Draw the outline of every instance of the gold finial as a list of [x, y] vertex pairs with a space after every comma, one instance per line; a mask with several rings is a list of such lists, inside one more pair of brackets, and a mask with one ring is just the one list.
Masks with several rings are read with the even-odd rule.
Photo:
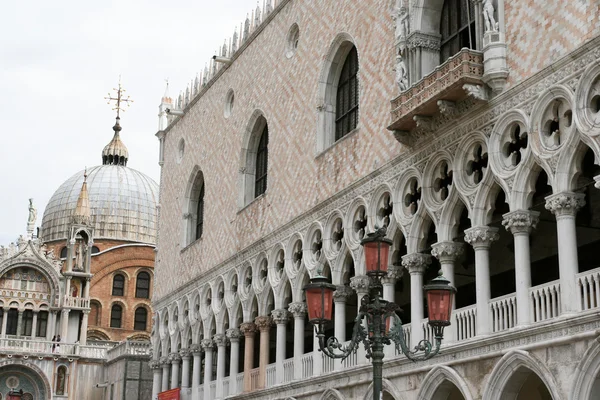
[[124, 94], [126, 90], [122, 88], [121, 83], [121, 78], [119, 75], [119, 81], [118, 88], [112, 88], [116, 93], [116, 97], [112, 97], [111, 93], [109, 91], [108, 97], [104, 97], [109, 105], [114, 101], [116, 106], [111, 109], [117, 111], [117, 118], [120, 118], [120, 113], [121, 111], [125, 112], [127, 109], [122, 107], [122, 103], [126, 104], [128, 108], [133, 101], [130, 96], [124, 97]]

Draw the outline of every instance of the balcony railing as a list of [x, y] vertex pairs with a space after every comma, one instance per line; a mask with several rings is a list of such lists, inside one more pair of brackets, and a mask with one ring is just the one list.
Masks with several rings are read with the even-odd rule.
[[293, 357], [288, 359], [284, 360], [283, 367], [284, 372], [283, 381], [285, 383], [293, 381], [294, 377], [294, 361]]
[[88, 298], [65, 296], [64, 299], [64, 303], [65, 307], [76, 308], [90, 308], [90, 299]]
[[276, 383], [276, 364], [271, 364], [267, 366], [266, 371], [266, 387], [271, 387], [275, 385]]
[[300, 358], [302, 373], [301, 375], [302, 379], [305, 379], [313, 376], [313, 352], [305, 354]]
[[513, 328], [516, 324], [516, 294], [511, 294], [492, 299], [490, 302], [490, 307], [492, 319], [492, 332], [501, 332]]
[[476, 305], [472, 305], [456, 310], [453, 314], [453, 322], [455, 335], [455, 339], [457, 342], [467, 340], [475, 336], [476, 334]]
[[120, 343], [111, 349], [107, 351], [108, 360], [112, 360], [124, 355], [137, 356], [149, 356], [151, 349], [151, 343], [146, 341], [134, 341], [128, 340]]
[[577, 275], [577, 284], [579, 288], [580, 298], [580, 310], [583, 311], [600, 307], [600, 268], [598, 268], [593, 270], [584, 272]]
[[530, 289], [530, 309], [532, 313], [533, 322], [538, 322], [553, 318], [558, 317], [560, 313], [560, 284], [558, 280], [541, 285], [539, 285]]
[[[483, 89], [482, 77], [484, 72], [483, 59], [483, 53], [465, 48], [438, 67], [391, 101], [391, 116], [392, 122], [388, 129], [398, 131], [410, 131], [416, 127], [420, 117], [430, 118], [441, 111], [449, 111], [447, 106], [464, 99], [470, 94], [474, 94], [473, 90], [477, 91]], [[444, 101], [441, 106], [438, 101]]]

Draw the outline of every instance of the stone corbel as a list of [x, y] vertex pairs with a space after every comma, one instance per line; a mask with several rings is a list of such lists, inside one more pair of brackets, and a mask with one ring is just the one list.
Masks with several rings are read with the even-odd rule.
[[454, 101], [444, 100], [437, 100], [437, 105], [441, 114], [449, 116], [453, 116], [457, 114], [458, 110], [455, 102]]
[[411, 147], [413, 146], [416, 139], [413, 134], [409, 131], [399, 130], [394, 130], [393, 133], [396, 140], [400, 143], [406, 146]]
[[472, 97], [474, 100], [479, 101], [487, 101], [488, 99], [488, 95], [486, 90], [484, 86], [475, 84], [466, 84], [462, 86], [468, 96]]
[[423, 131], [431, 131], [432, 129], [432, 118], [428, 116], [419, 115], [415, 115], [414, 114], [413, 119], [416, 124], [417, 128], [419, 128]]

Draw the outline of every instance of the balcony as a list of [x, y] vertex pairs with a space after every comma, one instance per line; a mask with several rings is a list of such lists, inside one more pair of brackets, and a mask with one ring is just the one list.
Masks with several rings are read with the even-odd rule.
[[391, 114], [392, 122], [388, 129], [394, 131], [396, 137], [400, 142], [411, 145], [412, 132], [417, 128], [427, 129], [433, 116], [440, 113], [454, 115], [457, 111], [456, 104], [470, 96], [477, 101], [487, 101], [487, 93], [482, 79], [484, 71], [483, 56], [481, 52], [463, 48], [460, 52], [449, 59], [397, 97], [391, 101], [392, 109]]
[[90, 299], [88, 298], [75, 297], [69, 296], [65, 296], [64, 299], [64, 306], [70, 308], [81, 309], [85, 309], [90, 308]]

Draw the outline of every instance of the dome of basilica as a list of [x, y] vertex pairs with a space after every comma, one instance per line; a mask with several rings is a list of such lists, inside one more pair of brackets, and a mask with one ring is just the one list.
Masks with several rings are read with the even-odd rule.
[[[91, 223], [94, 228], [94, 239], [108, 239], [156, 244], [157, 222], [158, 186], [154, 180], [139, 171], [126, 167], [127, 153], [119, 137], [120, 126], [118, 120], [114, 128], [115, 136], [103, 152], [103, 165], [87, 169], [87, 185]], [[84, 171], [80, 171], [63, 183], [52, 196], [44, 212], [39, 237], [45, 242], [49, 242], [67, 239], [84, 179]]]

